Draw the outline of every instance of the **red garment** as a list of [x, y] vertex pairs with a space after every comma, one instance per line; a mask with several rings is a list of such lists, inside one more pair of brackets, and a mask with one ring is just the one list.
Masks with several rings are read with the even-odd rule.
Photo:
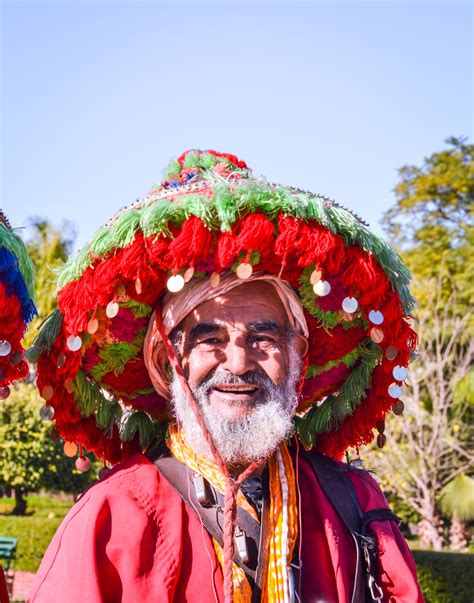
[[10, 599], [9, 598], [8, 590], [5, 576], [4, 571], [2, 566], [0, 564], [0, 603], [9, 603]]
[[[118, 467], [104, 480], [87, 490], [62, 523], [45, 554], [28, 601], [38, 603], [68, 603], [165, 602], [169, 601], [199, 603], [224, 601], [222, 572], [210, 538], [193, 512], [182, 501], [180, 497], [145, 456], [137, 454]], [[330, 603], [350, 603], [355, 563], [355, 551], [352, 539], [322, 491], [310, 466], [302, 459], [299, 464], [299, 485], [302, 503], [303, 602], [324, 601]], [[371, 524], [378, 538], [383, 588], [386, 602], [418, 603], [424, 601], [417, 583], [414, 561], [395, 523], [384, 521]], [[374, 479], [367, 474], [350, 472], [362, 509], [367, 510], [388, 505]]]

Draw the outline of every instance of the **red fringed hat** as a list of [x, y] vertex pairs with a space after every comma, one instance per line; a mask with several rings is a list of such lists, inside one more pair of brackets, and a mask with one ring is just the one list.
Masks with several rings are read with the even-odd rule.
[[371, 442], [376, 425], [380, 428], [387, 412], [404, 410], [400, 398], [410, 352], [416, 345], [416, 336], [407, 321], [414, 304], [408, 290], [409, 274], [400, 257], [351, 212], [323, 196], [254, 178], [244, 162], [231, 154], [190, 150], [169, 164], [163, 179], [147, 196], [116, 214], [93, 238], [89, 245], [67, 263], [59, 276], [57, 311], [48, 318], [33, 347], [38, 359], [38, 387], [48, 406], [54, 410], [55, 427], [64, 439], [94, 452], [98, 457], [113, 463], [122, 459], [125, 443], [138, 435], [142, 449], [158, 443], [165, 437], [169, 403], [154, 390], [143, 359], [143, 343], [152, 312], [160, 307], [164, 294], [206, 274], [217, 280], [223, 271], [234, 271], [243, 281], [254, 271], [273, 274], [289, 283], [300, 296], [310, 333], [306, 373], [295, 428], [302, 443], [338, 459], [348, 447]]
[[0, 400], [5, 399], [10, 395], [9, 385], [14, 381], [28, 376], [28, 365], [24, 357], [24, 350], [21, 341], [25, 332], [27, 324], [36, 314], [36, 309], [33, 301], [34, 291], [34, 269], [23, 242], [13, 231], [4, 213], [0, 209]]

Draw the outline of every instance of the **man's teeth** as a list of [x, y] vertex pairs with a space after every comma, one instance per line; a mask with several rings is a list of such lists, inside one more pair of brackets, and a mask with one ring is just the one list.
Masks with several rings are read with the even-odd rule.
[[247, 385], [232, 385], [220, 385], [215, 387], [218, 391], [236, 393], [253, 393], [258, 389], [257, 386]]

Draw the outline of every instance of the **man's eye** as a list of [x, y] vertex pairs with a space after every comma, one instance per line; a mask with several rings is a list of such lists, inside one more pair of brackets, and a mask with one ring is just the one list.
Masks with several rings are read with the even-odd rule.
[[263, 344], [272, 344], [276, 343], [276, 341], [274, 337], [267, 335], [256, 335], [251, 338], [252, 343]]
[[198, 345], [207, 345], [205, 344], [212, 345], [219, 344], [221, 340], [219, 338], [215, 337], [210, 337], [212, 338], [207, 338], [199, 341], [195, 344]]

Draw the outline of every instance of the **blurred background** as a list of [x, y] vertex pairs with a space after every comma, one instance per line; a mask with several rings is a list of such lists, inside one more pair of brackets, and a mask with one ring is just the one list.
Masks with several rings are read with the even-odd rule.
[[[42, 319], [55, 308], [53, 270], [79, 249], [104, 222], [121, 207], [146, 194], [170, 158], [192, 147], [234, 153], [267, 179], [325, 194], [358, 213], [396, 246], [413, 272], [413, 290], [419, 301], [415, 317], [421, 337], [419, 354], [410, 371], [404, 405], [380, 427], [374, 446], [359, 453], [380, 480], [413, 548], [427, 601], [473, 601], [472, 540], [474, 509], [473, 426], [474, 384], [472, 332], [474, 201], [473, 116], [473, 5], [469, 2], [310, 2], [260, 1], [248, 2], [74, 1], [5, 1], [1, 4], [1, 206], [26, 242], [37, 267], [38, 305]], [[52, 535], [77, 494], [95, 478], [100, 467], [96, 463], [88, 473], [78, 473], [48, 421], [40, 420], [41, 402], [32, 384], [22, 383], [0, 405], [0, 487], [0, 536], [16, 536], [18, 543], [11, 574], [16, 600], [22, 600], [29, 576], [35, 572]], [[31, 343], [38, 323], [30, 328], [27, 338]]]

